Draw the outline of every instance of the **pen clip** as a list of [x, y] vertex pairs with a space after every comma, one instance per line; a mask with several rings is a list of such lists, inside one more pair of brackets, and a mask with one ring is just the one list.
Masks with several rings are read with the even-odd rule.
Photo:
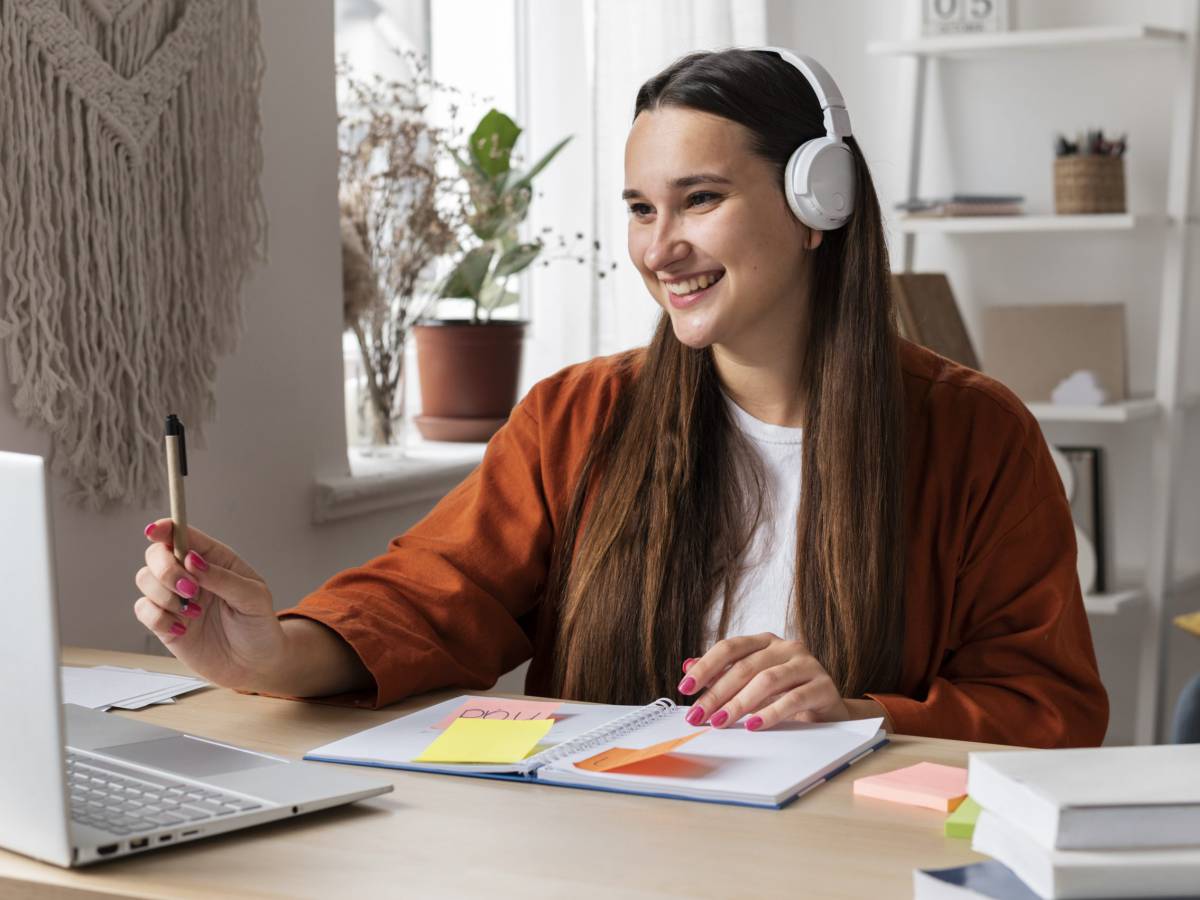
[[186, 446], [184, 425], [175, 414], [169, 414], [166, 421], [166, 436], [171, 437], [177, 437], [178, 443], [179, 467], [181, 476], [187, 476]]

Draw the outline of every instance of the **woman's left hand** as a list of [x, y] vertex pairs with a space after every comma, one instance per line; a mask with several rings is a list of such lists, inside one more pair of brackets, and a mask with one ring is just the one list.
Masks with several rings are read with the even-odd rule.
[[718, 728], [733, 725], [746, 716], [745, 728], [752, 731], [770, 728], [780, 722], [789, 720], [806, 722], [837, 721], [883, 714], [882, 707], [872, 700], [844, 700], [829, 675], [801, 641], [787, 641], [769, 632], [756, 635], [727, 638], [718, 642], [700, 658], [684, 662], [685, 675], [678, 688], [685, 695], [697, 695], [687, 721], [694, 725], [707, 723]]

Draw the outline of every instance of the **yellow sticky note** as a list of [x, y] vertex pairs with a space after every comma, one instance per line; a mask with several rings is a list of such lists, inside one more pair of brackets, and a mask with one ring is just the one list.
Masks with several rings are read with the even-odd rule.
[[510, 720], [460, 719], [455, 720], [413, 760], [419, 762], [472, 763], [514, 763], [525, 758], [548, 732], [554, 723], [552, 719], [514, 721]]
[[603, 772], [641, 762], [666, 754], [699, 736], [705, 732], [697, 731], [692, 734], [663, 742], [638, 750], [616, 747], [601, 752], [584, 760], [575, 763], [576, 767], [590, 771]]

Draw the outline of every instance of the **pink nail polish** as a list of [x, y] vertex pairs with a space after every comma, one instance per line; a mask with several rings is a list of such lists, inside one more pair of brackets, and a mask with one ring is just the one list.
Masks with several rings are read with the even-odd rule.
[[152, 522], [145, 527], [144, 532], [145, 535], [148, 539], [152, 537], [156, 527], [156, 523]]
[[729, 713], [725, 710], [721, 710], [714, 714], [710, 720], [710, 724], [715, 727], [719, 728], [723, 726], [729, 718]]
[[189, 618], [199, 618], [202, 614], [202, 608], [193, 602], [189, 602], [186, 607], [181, 609], [181, 614]]
[[189, 551], [186, 558], [192, 566], [202, 572], [207, 571], [209, 567], [205, 560], [198, 554], [193, 551]]
[[179, 578], [175, 585], [176, 591], [184, 597], [190, 599], [196, 596], [198, 589], [197, 584], [188, 578]]
[[706, 714], [702, 707], [697, 706], [693, 706], [686, 717], [686, 721], [692, 725], [700, 725], [704, 720]]
[[745, 728], [750, 731], [755, 731], [762, 727], [763, 723], [762, 717], [755, 715], [748, 719], [745, 724]]
[[694, 678], [689, 675], [682, 680], [678, 686], [679, 692], [686, 695], [693, 693], [696, 688], [696, 682]]
[[180, 636], [186, 633], [187, 629], [182, 623], [174, 622], [170, 627], [169, 631], [175, 635]]
[[682, 670], [685, 674], [691, 666], [696, 662], [696, 658], [689, 658], [684, 661], [682, 666]]

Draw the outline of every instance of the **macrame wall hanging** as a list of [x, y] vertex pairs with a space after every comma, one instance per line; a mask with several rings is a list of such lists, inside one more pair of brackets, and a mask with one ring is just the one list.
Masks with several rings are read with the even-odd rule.
[[53, 470], [68, 477], [71, 499], [94, 510], [113, 503], [150, 505], [162, 491], [162, 423], [167, 412], [178, 412], [194, 433], [214, 415], [216, 360], [233, 349], [242, 330], [240, 288], [252, 262], [265, 258], [266, 217], [258, 182], [262, 162], [258, 102], [263, 66], [256, 0], [0, 0], [0, 344], [19, 417], [51, 432]]

